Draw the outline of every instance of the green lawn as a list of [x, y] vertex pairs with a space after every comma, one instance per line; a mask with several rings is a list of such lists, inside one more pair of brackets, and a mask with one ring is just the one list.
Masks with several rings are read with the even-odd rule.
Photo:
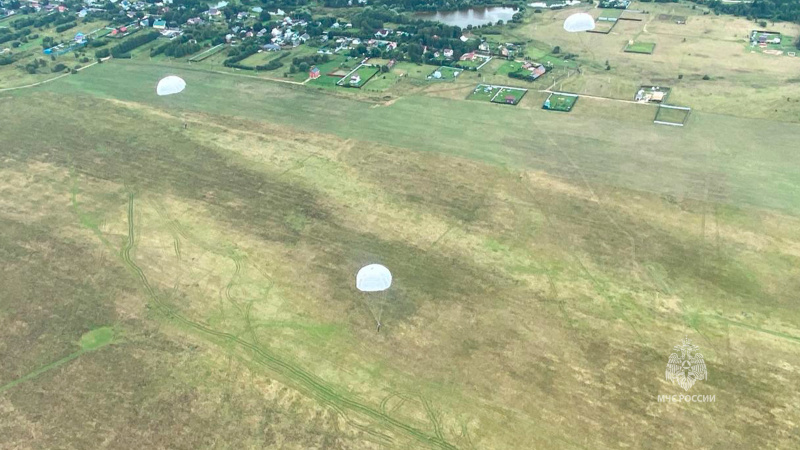
[[340, 70], [347, 72], [351, 71], [354, 67], [354, 63], [358, 63], [356, 59], [352, 59], [341, 55], [334, 55], [329, 62], [317, 65], [321, 74], [319, 78], [309, 81], [308, 85], [328, 88], [332, 88], [336, 87], [341, 78], [334, 76], [330, 76], [327, 74]]
[[[261, 65], [266, 65], [268, 62], [280, 57], [282, 52], [272, 52], [262, 51], [262, 52], [254, 54], [246, 58], [239, 63], [241, 64], [254, 67]], [[291, 58], [286, 58], [287, 62], [291, 62]]]
[[[510, 104], [517, 105], [527, 92], [527, 90], [523, 89], [517, 89], [501, 88], [497, 94], [491, 101], [495, 103]], [[510, 100], [513, 103], [509, 103]]]
[[652, 43], [637, 41], [632, 42], [634, 43], [629, 43], [625, 46], [624, 51], [626, 52], [633, 53], [652, 54], [655, 48], [656, 44]]
[[474, 88], [467, 98], [470, 100], [486, 101], [487, 102], [491, 101], [492, 98], [501, 88], [489, 85], [480, 84]]
[[612, 19], [616, 19], [620, 17], [624, 11], [625, 10], [619, 9], [609, 9], [605, 8], [607, 9], [602, 9], [600, 14], [598, 17], [598, 19], [608, 18]]
[[379, 92], [384, 91], [394, 86], [401, 79], [397, 73], [393, 71], [386, 73], [382, 72], [378, 74], [369, 82], [365, 88], [368, 91], [372, 91]]
[[497, 74], [506, 76], [510, 73], [520, 70], [522, 66], [522, 62], [510, 60], [503, 62], [501, 66], [497, 70]]
[[457, 66], [467, 69], [470, 68], [474, 68], [476, 69], [483, 64], [484, 64], [485, 60], [478, 58], [474, 59], [476, 60], [469, 60], [459, 61], [457, 62]]
[[577, 101], [578, 96], [574, 95], [566, 95], [554, 93], [550, 94], [543, 105], [543, 109], [550, 110], [567, 112], [571, 111]]
[[[440, 66], [429, 73], [427, 79], [430, 81], [454, 81], [456, 78], [464, 73], [463, 69], [446, 66]], [[434, 74], [438, 72], [440, 74], [440, 78], [436, 78]]]
[[[365, 85], [374, 75], [380, 72], [380, 68], [368, 65], [362, 65], [356, 69], [353, 73], [348, 73], [348, 75], [341, 79], [341, 81], [336, 83], [340, 86], [351, 87], [361, 87]], [[355, 84], [351, 84], [350, 80], [352, 76], [357, 74], [360, 78], [359, 83]]]

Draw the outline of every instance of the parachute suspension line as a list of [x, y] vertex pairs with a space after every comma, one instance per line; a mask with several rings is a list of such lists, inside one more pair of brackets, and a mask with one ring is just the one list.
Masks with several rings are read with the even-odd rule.
[[386, 291], [391, 286], [392, 278], [390, 271], [386, 267], [379, 264], [371, 264], [361, 268], [356, 275], [356, 288], [360, 291], [366, 293], [365, 299], [367, 306], [376, 322], [377, 330], [380, 333], [381, 323], [381, 318], [386, 298]]
[[581, 34], [581, 33], [578, 34], [579, 40], [584, 49], [590, 54], [593, 63], [594, 61], [595, 63], [596, 59], [594, 54], [592, 51], [588, 46], [583, 40]]

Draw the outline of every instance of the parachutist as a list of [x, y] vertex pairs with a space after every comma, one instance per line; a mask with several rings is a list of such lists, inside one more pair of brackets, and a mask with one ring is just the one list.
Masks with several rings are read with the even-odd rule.
[[377, 331], [379, 334], [381, 327], [381, 323], [379, 322], [377, 322]]
[[183, 124], [183, 128], [186, 129], [188, 128], [188, 125], [185, 121]]

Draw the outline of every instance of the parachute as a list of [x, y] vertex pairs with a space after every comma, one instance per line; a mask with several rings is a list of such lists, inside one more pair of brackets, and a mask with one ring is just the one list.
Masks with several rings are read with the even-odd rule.
[[385, 266], [378, 264], [371, 264], [361, 268], [357, 273], [356, 278], [356, 288], [360, 291], [366, 293], [364, 299], [377, 324], [377, 331], [380, 332], [382, 311], [386, 303], [386, 292], [392, 284], [392, 276], [390, 271]]
[[357, 289], [363, 292], [372, 292], [383, 291], [389, 288], [392, 282], [392, 276], [390, 272], [386, 267], [379, 264], [372, 264], [364, 267], [358, 271], [356, 278], [356, 285]]
[[564, 29], [569, 32], [583, 32], [595, 29], [595, 22], [592, 16], [586, 13], [577, 13], [569, 16], [564, 23]]
[[162, 96], [170, 95], [179, 93], [183, 91], [186, 86], [186, 82], [182, 78], [175, 76], [167, 76], [159, 81], [156, 89], [157, 95]]

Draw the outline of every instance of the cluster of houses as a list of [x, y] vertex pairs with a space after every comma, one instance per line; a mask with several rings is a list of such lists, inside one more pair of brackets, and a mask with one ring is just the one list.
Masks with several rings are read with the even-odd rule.
[[631, 3], [631, 0], [602, 0], [598, 3], [600, 8], [623, 9], [627, 9]]
[[[285, 16], [278, 25], [269, 32], [271, 36], [270, 41], [272, 46], [266, 50], [274, 50], [276, 45], [278, 49], [283, 46], [289, 46], [296, 47], [306, 42], [311, 38], [309, 34], [304, 31], [308, 24], [305, 20], [293, 20], [290, 16]], [[261, 29], [256, 36], [260, 37], [267, 33], [267, 29]]]
[[517, 45], [512, 43], [508, 43], [500, 44], [493, 48], [488, 41], [484, 41], [478, 45], [478, 51], [491, 55], [498, 55], [505, 58], [509, 59], [513, 59], [514, 57], [520, 50]]
[[548, 2], [538, 2], [530, 3], [529, 6], [534, 8], [547, 9], [559, 9], [580, 4], [582, 2], [579, 0], [567, 0], [563, 2], [546, 3]]

